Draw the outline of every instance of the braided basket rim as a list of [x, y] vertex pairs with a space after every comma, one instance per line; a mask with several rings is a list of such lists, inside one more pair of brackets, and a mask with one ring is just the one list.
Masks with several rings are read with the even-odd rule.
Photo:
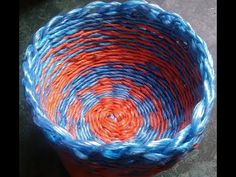
[[[209, 114], [213, 106], [215, 97], [215, 77], [212, 57], [208, 50], [206, 43], [196, 34], [189, 23], [185, 21], [182, 17], [175, 13], [164, 10], [156, 4], [152, 4], [142, 0], [142, 1], [131, 0], [122, 3], [114, 2], [107, 3], [100, 1], [91, 2], [82, 8], [76, 8], [62, 15], [57, 16], [53, 18], [44, 26], [39, 29], [35, 34], [32, 41], [26, 50], [23, 65], [24, 76], [23, 81], [23, 85], [25, 89], [26, 100], [32, 108], [34, 120], [37, 125], [43, 128], [44, 131], [49, 132], [55, 132], [53, 133], [47, 133], [50, 139], [59, 144], [62, 144], [70, 148], [80, 159], [86, 159], [93, 152], [100, 152], [104, 158], [110, 158], [117, 159], [125, 155], [135, 155], [139, 154], [144, 156], [147, 159], [153, 160], [150, 155], [155, 156], [156, 154], [163, 155], [162, 160], [168, 157], [171, 151], [171, 157], [179, 153], [184, 153], [191, 150], [193, 145], [201, 141], [202, 135], [209, 120]], [[33, 67], [33, 59], [37, 53], [31, 53], [32, 50], [36, 51], [40, 46], [43, 39], [43, 33], [49, 28], [53, 28], [55, 24], [59, 23], [65, 20], [65, 17], [81, 14], [81, 16], [90, 14], [89, 11], [91, 9], [107, 5], [113, 5], [115, 4], [123, 7], [123, 11], [129, 8], [135, 8], [144, 5], [150, 7], [150, 14], [145, 14], [151, 18], [155, 18], [155, 20], [161, 20], [162, 24], [168, 28], [171, 22], [171, 18], [163, 19], [164, 15], [171, 17], [181, 23], [181, 27], [175, 24], [176, 33], [187, 35], [191, 37], [192, 45], [201, 55], [199, 58], [201, 62], [200, 66], [201, 70], [201, 76], [204, 81], [204, 95], [201, 101], [195, 106], [192, 117], [192, 123], [179, 132], [175, 138], [167, 138], [153, 141], [147, 144], [124, 142], [116, 142], [108, 144], [102, 144], [92, 141], [83, 142], [81, 141], [74, 141], [69, 133], [60, 127], [51, 123], [45, 116], [34, 97], [34, 93], [29, 89], [32, 84], [31, 71]], [[191, 138], [187, 137], [191, 133]], [[182, 26], [184, 28], [184, 33], [183, 31]], [[169, 147], [164, 149], [163, 147]]]

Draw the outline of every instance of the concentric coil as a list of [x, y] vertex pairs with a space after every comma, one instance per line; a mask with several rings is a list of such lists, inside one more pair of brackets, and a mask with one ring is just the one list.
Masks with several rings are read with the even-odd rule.
[[35, 123], [43, 129], [52, 142], [63, 145], [72, 151], [79, 160], [88, 160], [102, 166], [109, 167], [131, 167], [140, 165], [144, 168], [159, 168], [179, 159], [187, 152], [191, 151], [200, 141], [208, 119], [208, 114], [212, 107], [214, 100], [214, 76], [212, 59], [204, 42], [197, 36], [188, 23], [176, 14], [165, 11], [156, 5], [150, 4], [145, 1], [137, 1], [133, 0], [122, 3], [115, 2], [107, 3], [98, 1], [73, 10], [63, 15], [56, 16], [36, 32], [31, 43], [26, 50], [25, 61], [23, 65], [24, 77], [23, 83], [25, 87], [26, 97], [32, 107]]

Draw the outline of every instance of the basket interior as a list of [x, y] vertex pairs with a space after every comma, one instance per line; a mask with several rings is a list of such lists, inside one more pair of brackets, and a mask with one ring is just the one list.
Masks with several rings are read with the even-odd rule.
[[114, 16], [105, 17], [101, 20], [92, 20], [88, 18], [83, 24], [73, 23], [73, 18], [67, 28], [67, 33], [62, 33], [59, 37], [55, 34], [62, 32], [65, 28], [56, 31], [50, 30], [49, 35], [49, 44], [50, 48], [46, 53], [40, 52], [41, 57], [36, 66], [39, 76], [35, 86], [35, 92], [38, 96], [39, 103], [43, 111], [51, 122], [67, 131], [77, 141], [92, 141], [102, 144], [117, 142], [134, 142], [144, 144], [164, 138], [172, 138], [191, 122], [193, 109], [203, 96], [203, 83], [199, 69], [199, 64], [187, 39], [162, 24], [154, 23], [148, 23], [145, 19], [135, 20], [135, 13], [132, 19], [124, 18], [121, 13]]

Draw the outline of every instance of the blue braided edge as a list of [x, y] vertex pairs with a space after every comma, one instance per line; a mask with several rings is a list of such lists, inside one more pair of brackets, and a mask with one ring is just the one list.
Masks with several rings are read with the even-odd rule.
[[[31, 43], [28, 47], [25, 54], [25, 60], [23, 64], [23, 69], [24, 73], [23, 84], [25, 88], [26, 100], [31, 105], [33, 113], [34, 121], [38, 126], [43, 128], [49, 139], [58, 144], [62, 144], [72, 150], [77, 157], [81, 159], [85, 159], [92, 158], [91, 154], [95, 152], [99, 153], [103, 159], [103, 163], [110, 162], [110, 160], [120, 159], [124, 157], [129, 157], [127, 160], [122, 162], [123, 165], [135, 163], [135, 161], [131, 161], [132, 157], [137, 156], [150, 164], [164, 164], [170, 161], [175, 155], [184, 154], [192, 150], [193, 145], [198, 143], [201, 141], [203, 133], [209, 120], [209, 114], [214, 104], [215, 94], [215, 76], [213, 68], [213, 61], [205, 43], [193, 30], [189, 23], [185, 22], [179, 15], [163, 10], [159, 6], [143, 1], [130, 0], [123, 3], [115, 2], [107, 3], [99, 1], [90, 3], [84, 7], [75, 9], [63, 15], [56, 16], [52, 19], [44, 26], [39, 29], [35, 34]], [[111, 13], [118, 10], [128, 16], [137, 9], [149, 19], [153, 21], [160, 22], [168, 28], [174, 28], [176, 34], [186, 39], [191, 47], [194, 51], [200, 65], [201, 75], [204, 81], [204, 95], [202, 100], [195, 107], [192, 117], [192, 123], [178, 133], [174, 139], [167, 138], [156, 141], [153, 141], [146, 145], [141, 146], [137, 143], [114, 143], [102, 145], [92, 141], [90, 142], [84, 142], [74, 141], [66, 131], [58, 126], [52, 124], [47, 118], [41, 109], [32, 92], [31, 89], [34, 82], [33, 80], [35, 64], [34, 61], [37, 55], [37, 51], [45, 44], [45, 37], [49, 31], [53, 29], [73, 17], [82, 18], [93, 15], [89, 12], [93, 12], [95, 9], [99, 9], [103, 13]], [[55, 34], [55, 36], [60, 35], [67, 32], [61, 29], [60, 34]]]

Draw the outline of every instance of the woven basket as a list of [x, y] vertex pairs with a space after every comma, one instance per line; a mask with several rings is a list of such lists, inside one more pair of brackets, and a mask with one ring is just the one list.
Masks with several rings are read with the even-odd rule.
[[23, 81], [27, 101], [32, 107], [34, 121], [43, 131], [56, 148], [60, 155], [65, 166], [73, 177], [93, 177], [150, 176], [167, 169], [182, 158], [199, 144], [208, 121], [209, 114], [214, 102], [214, 81], [213, 62], [205, 43], [197, 36], [188, 23], [183, 20], [179, 15], [165, 11], [158, 6], [144, 1], [132, 1], [107, 3], [98, 1], [89, 4], [82, 8], [75, 9], [63, 15], [56, 16], [36, 32], [31, 43], [27, 48], [23, 65], [24, 76]]

